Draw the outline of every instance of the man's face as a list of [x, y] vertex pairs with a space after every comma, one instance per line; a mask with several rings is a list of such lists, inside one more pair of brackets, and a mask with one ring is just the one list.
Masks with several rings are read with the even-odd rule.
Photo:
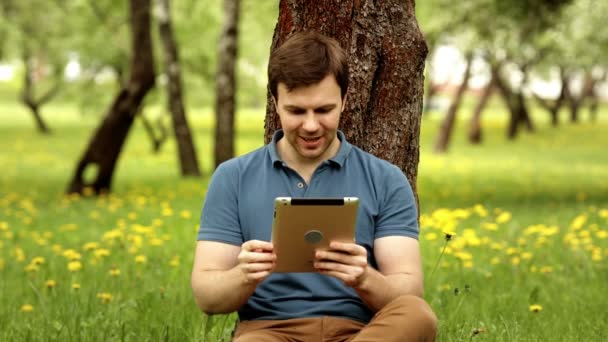
[[336, 153], [339, 143], [337, 132], [341, 112], [344, 108], [344, 103], [341, 96], [341, 90], [333, 75], [329, 75], [318, 83], [309, 86], [299, 87], [289, 91], [283, 82], [278, 84], [277, 89], [278, 103], [276, 103], [277, 110], [284, 133], [284, 138], [286, 142], [283, 158], [306, 163], [315, 163], [331, 158]]

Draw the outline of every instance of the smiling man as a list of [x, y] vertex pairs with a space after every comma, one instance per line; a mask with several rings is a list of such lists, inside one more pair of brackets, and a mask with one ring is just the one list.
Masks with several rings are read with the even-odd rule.
[[[428, 304], [421, 298], [423, 290], [416, 207], [412, 191], [406, 177], [396, 166], [375, 157], [350, 144], [338, 128], [347, 97], [349, 75], [346, 56], [336, 41], [317, 33], [298, 33], [289, 39], [271, 55], [269, 66], [269, 85], [282, 128], [275, 133], [271, 143], [246, 155], [224, 162], [215, 172], [210, 183], [203, 208], [192, 274], [192, 288], [198, 306], [208, 314], [238, 311], [239, 319], [234, 338], [237, 342], [258, 341], [433, 341], [436, 333], [436, 318]], [[358, 197], [360, 202], [356, 228], [356, 241], [352, 243], [332, 242], [328, 251], [318, 251], [315, 257], [315, 273], [273, 273], [276, 256], [270, 243], [274, 197]]]

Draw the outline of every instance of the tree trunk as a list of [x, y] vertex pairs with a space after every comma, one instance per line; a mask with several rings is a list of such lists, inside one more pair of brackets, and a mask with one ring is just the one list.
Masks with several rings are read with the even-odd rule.
[[516, 92], [511, 89], [506, 80], [502, 79], [500, 72], [501, 64], [495, 64], [491, 66], [492, 76], [496, 80], [496, 85], [510, 113], [510, 118], [507, 130], [507, 137], [510, 141], [517, 137], [519, 127], [522, 123], [530, 132], [534, 131], [534, 126], [526, 106], [524, 97], [521, 89]]
[[425, 79], [426, 77], [426, 89], [424, 93], [423, 115], [427, 116], [426, 114], [431, 111], [432, 105], [433, 105], [432, 101], [437, 89], [431, 77], [431, 61], [427, 60], [427, 67], [425, 68], [426, 74]]
[[[46, 123], [40, 113], [41, 101], [35, 100], [35, 95], [33, 75], [31, 55], [25, 41], [23, 44], [23, 52], [22, 61], [24, 64], [25, 68], [24, 72], [23, 87], [21, 94], [21, 101], [31, 112], [37, 127], [38, 132], [45, 135], [51, 134], [51, 130]], [[47, 95], [49, 94], [53, 94], [49, 92], [45, 97], [48, 102], [53, 95]]]
[[[154, 85], [155, 78], [153, 53], [150, 32], [150, 0], [130, 0], [129, 6], [132, 35], [131, 39], [132, 53], [130, 76], [126, 86], [119, 92], [103, 121], [94, 134], [84, 154], [78, 163], [72, 179], [67, 189], [67, 193], [82, 193], [85, 188], [90, 187], [97, 194], [110, 191], [111, 182], [116, 163], [138, 110], [146, 94]], [[92, 180], [84, 178], [85, 172], [91, 166], [96, 172]]]
[[239, 0], [224, 0], [224, 21], [221, 35], [219, 41], [218, 71], [216, 79], [216, 102], [215, 106], [216, 118], [214, 159], [216, 167], [223, 162], [234, 156], [234, 128], [235, 106], [236, 79], [235, 74], [237, 51], [239, 4]]
[[201, 174], [198, 163], [197, 156], [191, 133], [185, 112], [183, 101], [181, 70], [177, 47], [173, 35], [169, 0], [159, 0], [158, 7], [159, 30], [161, 39], [163, 44], [163, 50], [165, 58], [165, 67], [168, 78], [167, 86], [168, 102], [168, 106], [172, 116], [173, 128], [177, 144], [181, 174], [183, 176], [200, 176]]
[[563, 103], [566, 99], [567, 87], [569, 80], [566, 73], [564, 68], [560, 66], [560, 75], [561, 85], [560, 92], [557, 98], [551, 102], [538, 96], [537, 94], [533, 93], [533, 95], [536, 100], [545, 110], [549, 112], [551, 119], [551, 123], [553, 127], [557, 127], [559, 124], [559, 111]]
[[481, 120], [481, 116], [495, 88], [495, 82], [494, 77], [491, 77], [490, 81], [484, 89], [474, 109], [472, 117], [470, 121], [469, 128], [468, 137], [471, 144], [480, 144], [482, 141]]
[[[423, 100], [423, 75], [427, 46], [418, 26], [414, 13], [414, 2], [398, 0], [375, 1], [369, 0], [347, 0], [339, 2], [315, 0], [309, 1], [281, 0], [279, 6], [279, 16], [272, 43], [273, 50], [295, 32], [314, 30], [335, 38], [345, 50], [349, 58], [350, 82], [345, 111], [342, 116], [341, 127], [350, 142], [371, 153], [395, 164], [404, 171], [415, 192], [419, 151], [420, 124]], [[273, 132], [281, 126], [269, 92], [265, 125], [265, 141], [269, 142]]]
[[437, 153], [443, 153], [447, 151], [451, 138], [452, 133], [458, 110], [462, 101], [463, 96], [468, 86], [468, 82], [470, 75], [470, 71], [473, 57], [470, 52], [466, 57], [466, 66], [462, 82], [454, 96], [450, 105], [441, 124], [434, 151]]

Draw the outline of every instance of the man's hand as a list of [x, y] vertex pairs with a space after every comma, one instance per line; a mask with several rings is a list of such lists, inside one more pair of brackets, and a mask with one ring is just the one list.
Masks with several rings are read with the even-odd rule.
[[271, 271], [275, 268], [276, 255], [273, 251], [273, 247], [272, 243], [258, 240], [249, 240], [241, 245], [241, 249], [238, 255], [238, 267], [244, 276], [246, 283], [256, 285], [261, 282], [273, 272]]
[[330, 243], [329, 249], [325, 250], [317, 250], [315, 253], [314, 267], [318, 270], [319, 273], [335, 277], [341, 280], [347, 285], [354, 288], [360, 287], [365, 280], [368, 274], [367, 250], [363, 247], [354, 243], [344, 243], [335, 241]]

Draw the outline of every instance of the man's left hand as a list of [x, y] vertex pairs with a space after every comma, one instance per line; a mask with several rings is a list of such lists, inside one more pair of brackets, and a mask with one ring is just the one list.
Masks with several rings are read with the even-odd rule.
[[354, 288], [358, 288], [362, 285], [368, 274], [367, 250], [362, 246], [352, 243], [334, 242], [330, 243], [329, 249], [325, 250], [316, 250], [315, 257], [314, 266], [319, 273], [335, 277], [341, 280], [347, 285]]

